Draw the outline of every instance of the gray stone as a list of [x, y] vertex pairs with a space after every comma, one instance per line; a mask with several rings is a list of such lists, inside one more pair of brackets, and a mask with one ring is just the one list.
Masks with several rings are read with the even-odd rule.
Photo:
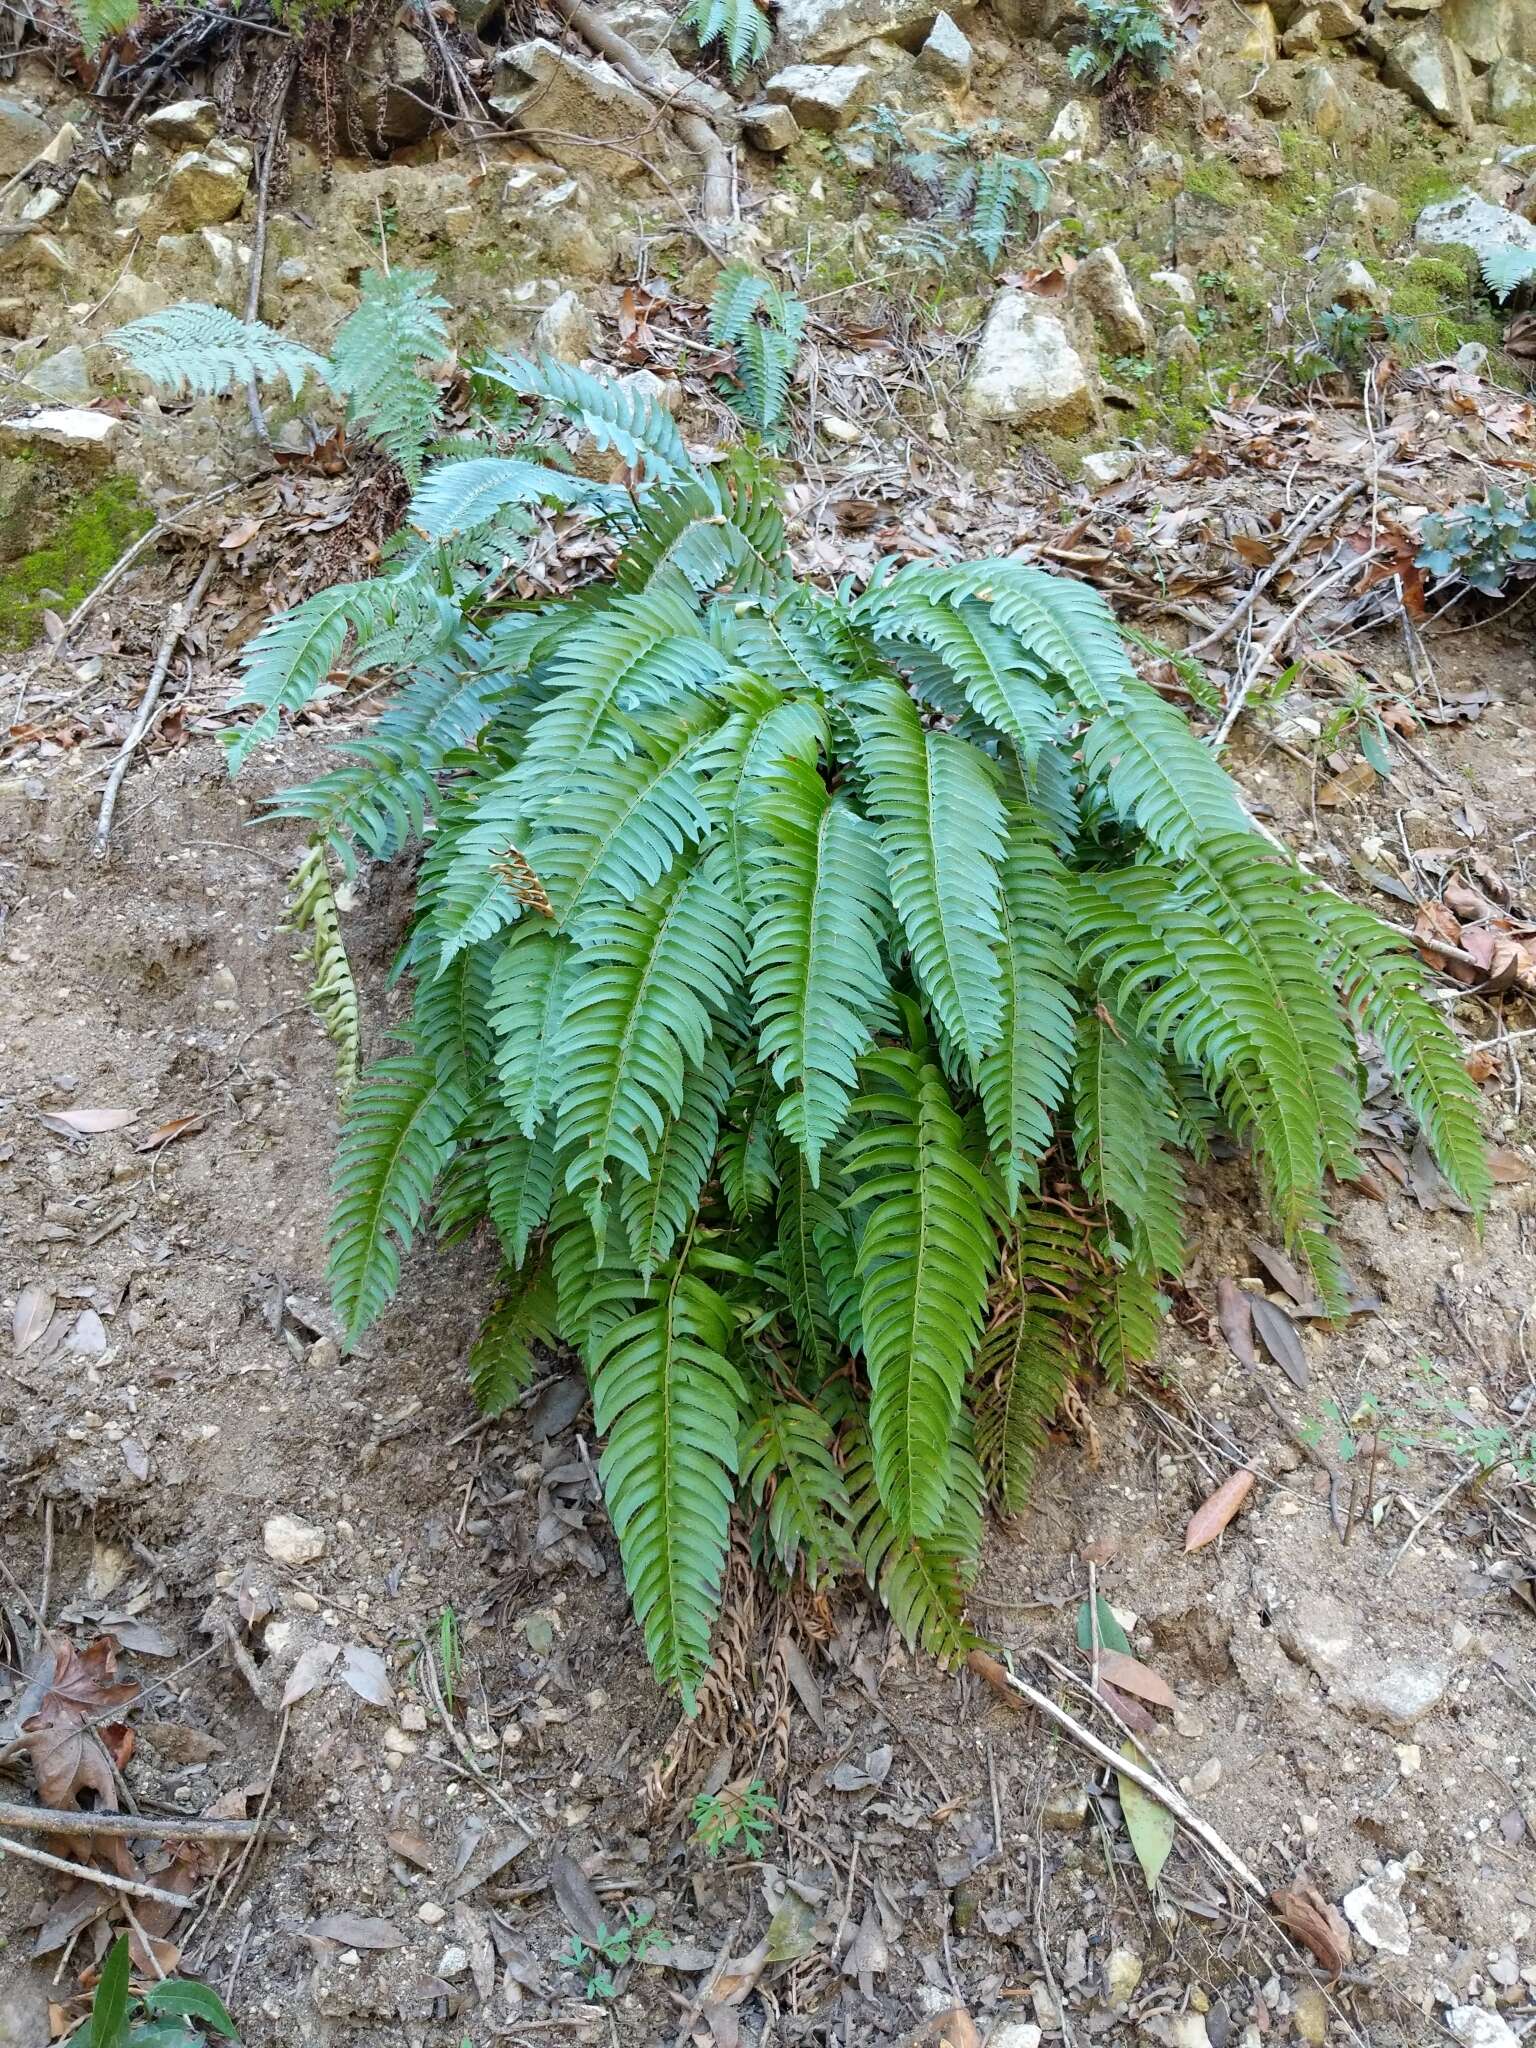
[[1096, 491], [1107, 489], [1129, 477], [1136, 469], [1136, 455], [1125, 448], [1090, 453], [1082, 458], [1082, 471]]
[[788, 105], [801, 127], [823, 133], [838, 133], [852, 122], [867, 99], [874, 73], [865, 65], [832, 66], [800, 63], [778, 73], [767, 83], [766, 93]]
[[241, 209], [249, 183], [249, 170], [221, 152], [188, 150], [172, 164], [161, 198], [167, 216], [174, 225], [189, 229], [219, 225], [232, 219]]
[[0, 436], [8, 437], [13, 445], [43, 445], [57, 447], [74, 453], [105, 458], [120, 433], [122, 422], [108, 414], [71, 407], [45, 410], [26, 418], [0, 421]]
[[32, 162], [46, 146], [52, 132], [40, 109], [32, 102], [7, 95], [0, 95], [0, 176], [10, 176], [20, 171]]
[[1097, 148], [1099, 136], [1099, 118], [1097, 109], [1090, 103], [1080, 98], [1066, 101], [1054, 119], [1048, 138], [1049, 143], [1055, 145], [1061, 161], [1076, 162]]
[[1323, 63], [1310, 63], [1300, 68], [1295, 77], [1301, 109], [1312, 131], [1322, 140], [1333, 140], [1347, 127], [1350, 117], [1350, 100], [1331, 69]]
[[65, 213], [65, 224], [71, 232], [99, 242], [112, 233], [116, 224], [110, 200], [90, 174], [83, 174], [76, 180], [69, 197]]
[[1043, 2038], [1042, 2029], [1036, 2023], [1013, 2020], [1007, 2020], [996, 2023], [986, 2036], [986, 2048], [1040, 2048]]
[[421, 140], [432, 128], [434, 87], [431, 61], [423, 44], [403, 27], [394, 26], [369, 43], [351, 81], [351, 113], [362, 143], [377, 154]]
[[174, 296], [200, 299], [243, 314], [250, 263], [250, 250], [215, 229], [207, 226], [189, 234], [160, 236], [155, 246], [157, 282], [174, 288]]
[[1444, 0], [1385, 0], [1386, 11], [1398, 15], [1426, 15], [1432, 13], [1438, 13], [1442, 6]]
[[800, 61], [817, 62], [837, 58], [875, 38], [884, 38], [914, 52], [919, 49], [933, 28], [939, 9], [933, 0], [783, 0], [777, 10], [776, 35], [778, 43]]
[[1468, 190], [1454, 199], [1431, 204], [1420, 214], [1414, 228], [1415, 242], [1425, 246], [1457, 245], [1469, 248], [1480, 258], [1494, 248], [1509, 244], [1528, 249], [1536, 249], [1536, 225], [1508, 208], [1493, 203]]
[[1536, 65], [1505, 57], [1494, 65], [1490, 77], [1490, 118], [1501, 123], [1529, 122], [1536, 119]]
[[1192, 309], [1197, 305], [1197, 294], [1194, 282], [1178, 271], [1169, 269], [1156, 271], [1150, 274], [1149, 282], [1186, 307]]
[[1283, 36], [1281, 46], [1284, 54], [1291, 57], [1315, 55], [1320, 50], [1324, 37], [1320, 16], [1315, 9], [1308, 9], [1298, 16]]
[[1345, 0], [1318, 0], [1315, 8], [1322, 34], [1328, 39], [1344, 39], [1359, 35], [1363, 24], [1360, 13]]
[[1118, 252], [1109, 245], [1098, 248], [1080, 261], [1071, 277], [1071, 294], [1074, 302], [1083, 304], [1117, 355], [1144, 355], [1150, 343], [1150, 330]]
[[[520, 42], [505, 52], [500, 78], [519, 81], [515, 90], [500, 89], [491, 106], [517, 127], [527, 120], [529, 146], [571, 170], [611, 181], [628, 179], [644, 169], [634, 152], [653, 159], [668, 149], [662, 131], [656, 127], [654, 104], [605, 60], [574, 56], [541, 37]], [[591, 141], [570, 141], [569, 136], [591, 137]], [[540, 131], [561, 131], [560, 140]], [[605, 141], [626, 146], [615, 148], [601, 146]]]
[[1041, 1821], [1043, 1826], [1058, 1832], [1070, 1833], [1080, 1830], [1086, 1822], [1088, 1810], [1088, 1791], [1082, 1784], [1056, 1788], [1045, 1800], [1041, 1810]]
[[1479, 69], [1487, 69], [1504, 57], [1516, 56], [1514, 33], [1515, 0], [1445, 0], [1440, 22], [1446, 34]]
[[1389, 1863], [1382, 1873], [1364, 1882], [1343, 1897], [1343, 1910], [1350, 1924], [1367, 1944], [1385, 1954], [1407, 1957], [1411, 1948], [1409, 1922], [1398, 1898], [1406, 1875], [1400, 1863]]
[[594, 325], [590, 312], [576, 293], [566, 290], [540, 316], [533, 329], [532, 343], [534, 351], [574, 365], [594, 354], [596, 339]]
[[1444, 126], [1468, 130], [1471, 123], [1464, 55], [1434, 26], [1417, 27], [1390, 49], [1382, 72], [1387, 83], [1406, 93], [1421, 108]]
[[1381, 191], [1364, 184], [1357, 184], [1340, 189], [1334, 196], [1331, 209], [1334, 220], [1371, 238], [1394, 236], [1400, 221], [1401, 209], [1396, 199]]
[[37, 232], [32, 232], [0, 243], [0, 272], [32, 271], [50, 280], [61, 282], [69, 280], [74, 275], [74, 265], [64, 247], [53, 235]]
[[1349, 259], [1339, 263], [1324, 273], [1320, 286], [1320, 295], [1328, 304], [1340, 306], [1350, 311], [1384, 313], [1390, 303], [1390, 294], [1386, 286], [1374, 277], [1365, 264], [1358, 259]]
[[918, 61], [920, 66], [947, 84], [962, 88], [969, 82], [974, 54], [970, 41], [948, 13], [940, 13], [920, 51]]
[[1143, 1958], [1135, 1950], [1122, 1946], [1112, 1949], [1104, 1963], [1105, 1993], [1112, 2006], [1127, 2005], [1140, 1984], [1144, 1970]]
[[70, 344], [34, 365], [25, 376], [25, 389], [32, 396], [58, 406], [87, 406], [96, 393], [82, 348], [77, 344]]
[[1098, 408], [1090, 373], [1060, 317], [1037, 298], [1023, 291], [1005, 291], [993, 299], [961, 397], [965, 408], [974, 418], [1053, 430], [1065, 434], [1080, 433], [1095, 424]]
[[799, 125], [789, 106], [771, 102], [759, 102], [743, 109], [740, 116], [743, 133], [751, 146], [767, 154], [781, 154], [792, 145], [800, 133]]
[[1449, 1687], [1450, 1673], [1446, 1667], [1421, 1655], [1408, 1656], [1373, 1644], [1363, 1634], [1357, 1619], [1325, 1595], [1299, 1605], [1281, 1620], [1276, 1631], [1284, 1648], [1294, 1659], [1309, 1666], [1326, 1685], [1330, 1703], [1348, 1715], [1393, 1733], [1411, 1729], [1440, 1703]]
[[1461, 2005], [1449, 2007], [1444, 2016], [1445, 2023], [1451, 2034], [1468, 2048], [1520, 2048], [1520, 2039], [1500, 2013], [1483, 2006]]
[[324, 1531], [291, 1515], [278, 1514], [268, 1518], [263, 1528], [263, 1546], [269, 1559], [292, 1568], [316, 1562], [325, 1552], [328, 1543]]
[[157, 108], [144, 117], [142, 126], [145, 133], [166, 144], [178, 148], [199, 147], [209, 142], [217, 132], [217, 111], [213, 100], [204, 98], [188, 98]]

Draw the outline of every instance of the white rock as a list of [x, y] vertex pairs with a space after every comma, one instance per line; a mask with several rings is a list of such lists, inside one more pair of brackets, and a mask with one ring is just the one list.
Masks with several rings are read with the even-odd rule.
[[1117, 2006], [1128, 2004], [1140, 1983], [1144, 1968], [1143, 1959], [1138, 1953], [1128, 1947], [1116, 1947], [1109, 1954], [1104, 1964], [1106, 1994], [1111, 2004]]
[[416, 1918], [428, 1927], [440, 1926], [447, 1917], [447, 1910], [440, 1904], [428, 1901], [417, 1908]]
[[1365, 264], [1358, 259], [1348, 259], [1325, 274], [1321, 289], [1328, 302], [1358, 312], [1385, 312], [1390, 302], [1389, 289], [1373, 276]]
[[813, 64], [798, 64], [786, 68], [768, 81], [767, 94], [789, 106], [801, 127], [823, 133], [837, 133], [850, 124], [867, 99], [874, 73], [865, 65], [832, 66]]
[[930, 33], [939, 10], [934, 0], [781, 0], [776, 10], [776, 40], [800, 60], [819, 61], [836, 58], [873, 39], [884, 39], [916, 51]]
[[1073, 99], [1067, 101], [1057, 113], [1048, 137], [1049, 143], [1056, 146], [1056, 153], [1063, 162], [1078, 162], [1098, 145], [1099, 119], [1096, 109], [1086, 100]]
[[986, 2048], [1039, 2048], [1043, 2038], [1041, 2027], [1031, 2022], [1011, 2020], [1000, 2022], [991, 2029], [986, 2037]]
[[[526, 117], [531, 148], [574, 172], [586, 173], [609, 182], [634, 176], [644, 168], [633, 152], [652, 158], [668, 145], [655, 132], [655, 105], [610, 63], [565, 52], [548, 39], [535, 37], [516, 44], [499, 54], [498, 87], [489, 104], [515, 125]], [[506, 88], [510, 80], [528, 82], [512, 91]], [[623, 145], [617, 148], [603, 147], [604, 141]]]
[[1144, 2039], [1160, 2044], [1160, 2048], [1210, 2048], [1210, 2039], [1204, 2015], [1197, 2012], [1187, 2012], [1179, 2015], [1158, 2015], [1141, 2023], [1139, 2031]]
[[1490, 202], [1467, 190], [1453, 199], [1432, 204], [1420, 213], [1414, 227], [1414, 241], [1426, 246], [1459, 245], [1472, 249], [1480, 258], [1492, 248], [1507, 244], [1536, 251], [1536, 222], [1529, 221], [1509, 208]]
[[1468, 130], [1471, 125], [1467, 77], [1467, 59], [1436, 27], [1424, 27], [1412, 31], [1389, 50], [1382, 74], [1387, 83], [1406, 93], [1415, 103], [1443, 125]]
[[1198, 303], [1196, 288], [1191, 280], [1176, 270], [1167, 269], [1150, 273], [1149, 282], [1186, 307], [1193, 309]]
[[144, 132], [164, 142], [180, 147], [203, 146], [213, 138], [217, 127], [217, 112], [213, 100], [205, 98], [188, 98], [159, 107], [145, 116], [142, 122]]
[[1092, 425], [1098, 409], [1089, 372], [1060, 318], [1039, 299], [1022, 291], [999, 292], [989, 311], [962, 395], [963, 405], [974, 418], [1049, 428], [1070, 435]]
[[467, 1950], [463, 1946], [455, 1944], [445, 1949], [437, 1964], [436, 1974], [446, 1980], [451, 1981], [465, 1974], [469, 1966], [469, 1958]]
[[294, 1567], [314, 1562], [324, 1555], [328, 1540], [323, 1530], [288, 1514], [278, 1514], [269, 1518], [264, 1525], [263, 1542], [266, 1553], [275, 1562]]
[[1467, 2005], [1450, 2007], [1444, 2015], [1446, 2025], [1452, 2034], [1469, 2048], [1520, 2048], [1519, 2038], [1500, 2014], [1485, 2007]]
[[594, 353], [596, 336], [592, 316], [579, 296], [575, 292], [565, 291], [540, 316], [533, 329], [532, 342], [535, 353], [546, 354], [566, 363], [577, 364]]
[[829, 412], [820, 415], [816, 423], [827, 437], [845, 446], [855, 446], [864, 440], [864, 430], [855, 423], [836, 413]]
[[249, 168], [225, 152], [187, 150], [172, 164], [163, 193], [163, 202], [170, 220], [186, 229], [218, 225], [233, 218], [242, 206], [249, 181]]
[[1118, 251], [1105, 244], [1082, 259], [1072, 273], [1071, 291], [1074, 302], [1084, 305], [1110, 345], [1120, 355], [1144, 355], [1152, 336]]
[[55, 404], [87, 406], [95, 393], [83, 350], [76, 344], [70, 344], [32, 367], [26, 375], [25, 387], [33, 395]]
[[24, 418], [0, 422], [0, 434], [12, 437], [18, 444], [39, 443], [83, 453], [105, 453], [121, 429], [121, 422], [109, 415], [80, 408], [55, 408]]
[[1104, 489], [1124, 480], [1134, 472], [1137, 458], [1131, 450], [1116, 449], [1091, 453], [1082, 458], [1082, 469], [1095, 488]]
[[770, 102], [760, 102], [743, 109], [740, 118], [745, 137], [752, 146], [768, 154], [783, 154], [799, 136], [799, 124], [789, 106]]
[[948, 13], [940, 13], [919, 53], [919, 65], [948, 84], [961, 87], [968, 83], [972, 69], [974, 52], [969, 39]]
[[1221, 1778], [1222, 1770], [1220, 1759], [1212, 1757], [1200, 1766], [1191, 1779], [1191, 1791], [1198, 1796], [1205, 1796], [1215, 1789]]
[[1408, 1956], [1411, 1946], [1409, 1923], [1398, 1898], [1404, 1878], [1403, 1865], [1391, 1862], [1383, 1873], [1366, 1881], [1343, 1897], [1343, 1910], [1351, 1925], [1370, 1946], [1389, 1955]]

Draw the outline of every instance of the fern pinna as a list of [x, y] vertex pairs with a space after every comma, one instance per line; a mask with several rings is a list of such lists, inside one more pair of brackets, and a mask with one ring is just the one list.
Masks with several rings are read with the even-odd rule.
[[[590, 1373], [605, 1492], [650, 1660], [688, 1702], [706, 1670], [733, 1514], [747, 1519], [762, 1569], [816, 1580], [861, 1569], [911, 1641], [950, 1659], [970, 1642], [963, 1609], [986, 1495], [1015, 1512], [1067, 1379], [1093, 1365], [1117, 1379], [1155, 1346], [1164, 1284], [1182, 1270], [1182, 1158], [1220, 1124], [1249, 1147], [1285, 1238], [1327, 1298], [1339, 1292], [1327, 1188], [1352, 1173], [1361, 1092], [1353, 1029], [1371, 1033], [1455, 1187], [1475, 1209], [1488, 1192], [1473, 1088], [1397, 942], [1252, 831], [1235, 788], [1180, 715], [1135, 676], [1104, 602], [1087, 587], [1015, 560], [879, 568], [862, 592], [809, 587], [788, 566], [773, 481], [744, 457], [696, 469], [666, 414], [566, 366], [502, 357], [486, 374], [521, 399], [531, 433], [561, 418], [615, 453], [632, 481], [622, 492], [505, 452], [431, 468], [406, 521], [435, 601], [384, 602], [328, 592], [253, 644], [245, 695], [264, 733], [339, 659], [374, 661], [379, 640], [414, 679], [332, 774], [283, 801], [349, 864], [424, 843], [405, 962], [416, 991], [404, 1044], [358, 1082], [340, 1145], [330, 1270], [338, 1312], [354, 1339], [391, 1297], [403, 1252], [430, 1212], [444, 1236], [486, 1225], [501, 1245], [502, 1297], [470, 1356], [475, 1392], [494, 1411], [529, 1381], [534, 1340], [571, 1346]], [[537, 499], [607, 527], [618, 551], [605, 578], [553, 604], [490, 603]], [[318, 634], [323, 656], [294, 665], [289, 639]]]

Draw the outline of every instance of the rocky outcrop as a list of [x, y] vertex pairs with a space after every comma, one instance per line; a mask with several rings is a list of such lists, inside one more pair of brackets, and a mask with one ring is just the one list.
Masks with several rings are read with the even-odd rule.
[[929, 36], [940, 11], [933, 0], [783, 0], [777, 11], [776, 32], [779, 46], [801, 61], [822, 61], [837, 58], [871, 40], [884, 39], [916, 52]]
[[1105, 246], [1095, 250], [1079, 262], [1071, 277], [1072, 302], [1082, 305], [1115, 353], [1126, 356], [1145, 354], [1151, 340], [1150, 330], [1122, 261], [1114, 247]]
[[26, 418], [0, 421], [0, 448], [39, 445], [100, 459], [109, 458], [112, 445], [122, 430], [122, 422], [111, 415], [74, 407], [62, 407], [38, 412]]
[[1036, 297], [1021, 291], [1000, 292], [988, 313], [961, 399], [967, 412], [976, 420], [1047, 429], [1069, 435], [1085, 431], [1095, 424], [1099, 408], [1091, 374], [1061, 318]]
[[940, 13], [919, 52], [919, 66], [946, 84], [962, 88], [968, 83], [975, 55], [969, 39], [949, 14]]
[[1426, 26], [1413, 30], [1389, 50], [1382, 72], [1386, 82], [1405, 92], [1415, 103], [1442, 125], [1467, 131], [1472, 125], [1465, 54], [1436, 27]]
[[1469, 191], [1454, 199], [1435, 203], [1423, 209], [1415, 224], [1414, 237], [1419, 244], [1427, 246], [1453, 245], [1471, 249], [1480, 259], [1492, 249], [1508, 245], [1536, 250], [1536, 225], [1509, 209], [1495, 204]]
[[875, 75], [870, 67], [863, 65], [837, 66], [803, 64], [791, 66], [772, 77], [765, 90], [769, 98], [787, 105], [802, 128], [831, 135], [849, 126], [868, 101]]
[[215, 142], [205, 151], [187, 150], [173, 162], [160, 198], [167, 218], [172, 226], [188, 229], [221, 225], [234, 217], [241, 209], [249, 183], [252, 164], [251, 152], [245, 148]]
[[611, 181], [627, 180], [644, 170], [644, 160], [666, 155], [672, 147], [664, 126], [656, 123], [654, 104], [606, 60], [575, 56], [544, 38], [530, 38], [504, 51], [490, 106], [526, 137], [531, 147], [574, 171]]
[[52, 132], [40, 109], [33, 102], [0, 94], [0, 178], [14, 175], [33, 161], [48, 143]]

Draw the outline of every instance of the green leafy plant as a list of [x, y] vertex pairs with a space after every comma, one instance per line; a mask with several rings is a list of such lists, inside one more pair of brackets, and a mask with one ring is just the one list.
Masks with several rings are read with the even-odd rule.
[[1495, 485], [1484, 500], [1465, 503], [1444, 516], [1434, 515], [1423, 521], [1416, 564], [1443, 579], [1458, 580], [1487, 595], [1499, 596], [1511, 581], [1536, 576], [1536, 485], [1530, 486], [1522, 497], [1510, 498]]
[[1414, 1361], [1403, 1389], [1386, 1395], [1367, 1391], [1349, 1406], [1329, 1397], [1321, 1403], [1319, 1415], [1303, 1424], [1300, 1433], [1310, 1443], [1324, 1445], [1340, 1464], [1351, 1465], [1367, 1454], [1382, 1458], [1400, 1473], [1420, 1458], [1439, 1453], [1486, 1476], [1505, 1465], [1520, 1485], [1536, 1484], [1536, 1450], [1529, 1427], [1520, 1428], [1469, 1407], [1460, 1397], [1447, 1370], [1422, 1353]]
[[759, 1857], [777, 1819], [778, 1805], [758, 1777], [736, 1779], [714, 1793], [700, 1793], [692, 1805], [691, 1818], [697, 1841], [711, 1860], [740, 1843], [750, 1857]]
[[915, 253], [939, 265], [948, 260], [960, 240], [968, 240], [993, 267], [999, 262], [1006, 240], [1026, 212], [1039, 217], [1050, 200], [1051, 185], [1045, 169], [1036, 161], [987, 146], [1000, 124], [991, 121], [962, 131], [945, 131], [913, 123], [886, 102], [881, 104], [853, 131], [864, 138], [907, 206], [922, 215], [907, 232]]
[[[369, 1068], [351, 1099], [337, 1160], [330, 1283], [349, 1340], [383, 1310], [423, 1221], [454, 1237], [489, 1220], [509, 1290], [475, 1349], [475, 1387], [494, 1408], [532, 1378], [535, 1342], [561, 1340], [585, 1360], [603, 1452], [599, 1471], [649, 1658], [689, 1705], [707, 1667], [732, 1514], [746, 1518], [763, 1569], [818, 1581], [861, 1570], [910, 1642], [953, 1660], [974, 1641], [963, 1616], [987, 1495], [1014, 1510], [1066, 1382], [1093, 1365], [1117, 1381], [1156, 1347], [1164, 1283], [1182, 1273], [1182, 1154], [1200, 1158], [1220, 1125], [1248, 1144], [1282, 1235], [1326, 1298], [1343, 1299], [1325, 1185], [1355, 1173], [1360, 1074], [1351, 1027], [1372, 1034], [1451, 1182], [1476, 1209], [1489, 1188], [1472, 1084], [1397, 935], [1320, 885], [1252, 829], [1235, 788], [1179, 715], [1134, 674], [1104, 602], [1087, 587], [1013, 560], [877, 567], [862, 592], [804, 584], [788, 564], [775, 480], [746, 454], [696, 469], [666, 412], [564, 364], [498, 356], [479, 373], [526, 407], [523, 451], [438, 463], [419, 483], [406, 520], [431, 605], [348, 606], [319, 660], [273, 662], [315, 603], [275, 620], [247, 651], [239, 755], [321, 683], [350, 633], [350, 664], [426, 662], [388, 714], [391, 736], [280, 805], [350, 857], [393, 857], [430, 820], [401, 967], [415, 991], [400, 1050]], [[575, 595], [532, 607], [499, 598], [518, 543], [505, 520], [540, 503], [603, 525], [618, 544], [608, 573]], [[628, 466], [630, 489], [585, 483], [534, 459], [560, 421]]]
[[735, 348], [740, 388], [727, 396], [742, 418], [763, 433], [771, 433], [782, 423], [790, 382], [807, 319], [807, 309], [801, 301], [746, 265], [734, 264], [722, 272], [713, 293], [709, 318], [710, 339], [718, 346]]
[[463, 1661], [459, 1624], [455, 1610], [450, 1606], [444, 1606], [439, 1617], [437, 1635], [437, 1648], [441, 1690], [444, 1704], [451, 1713], [453, 1708], [457, 1681]]
[[186, 301], [129, 323], [106, 337], [140, 373], [169, 392], [216, 396], [247, 384], [286, 381], [294, 398], [311, 373], [347, 401], [347, 421], [381, 443], [413, 483], [420, 474], [422, 454], [436, 422], [436, 392], [418, 367], [447, 353], [447, 337], [440, 316], [447, 303], [434, 296], [431, 273], [398, 270], [364, 275], [361, 303], [339, 331], [329, 359], [288, 340], [260, 321], [242, 322], [222, 308]]
[[140, 11], [138, 0], [72, 0], [73, 9], [86, 54], [94, 57], [106, 42], [136, 24]]
[[90, 2015], [70, 2038], [70, 2048], [199, 2048], [206, 2038], [199, 2029], [206, 2027], [219, 2036], [238, 2043], [239, 2035], [223, 2003], [210, 1986], [194, 1980], [172, 1977], [159, 1981], [140, 1997], [132, 1992], [129, 1938], [120, 1935], [109, 1951], [96, 1987]]
[[582, 1973], [588, 1996], [605, 2000], [615, 1997], [619, 1988], [614, 1972], [623, 1969], [635, 1962], [643, 1962], [653, 1949], [661, 1945], [663, 1939], [651, 1925], [652, 1911], [649, 1907], [629, 1907], [624, 1921], [612, 1930], [600, 1922], [590, 1943], [573, 1932], [565, 1948], [556, 1955], [556, 1965]]
[[719, 43], [734, 80], [744, 71], [760, 62], [767, 52], [773, 31], [767, 15], [757, 0], [688, 0], [678, 18], [680, 25], [692, 35], [702, 51]]
[[1501, 304], [1536, 276], [1536, 248], [1514, 243], [1492, 243], [1484, 248], [1479, 256], [1484, 284]]
[[1171, 26], [1160, 0], [1079, 0], [1085, 28], [1084, 40], [1072, 47], [1067, 58], [1071, 77], [1095, 84], [1114, 83], [1133, 74], [1146, 81], [1162, 80], [1171, 66], [1175, 45]]
[[1381, 323], [1375, 314], [1334, 305], [1319, 310], [1314, 318], [1312, 334], [1295, 350], [1292, 360], [1294, 374], [1303, 385], [1315, 382], [1319, 377], [1342, 374], [1358, 380], [1366, 364], [1368, 343], [1380, 331]]
[[288, 927], [299, 934], [309, 934], [308, 956], [314, 975], [307, 995], [337, 1049], [337, 1100], [344, 1105], [358, 1077], [360, 1058], [359, 996], [342, 936], [325, 844], [317, 841], [304, 852], [290, 884], [288, 902]]

